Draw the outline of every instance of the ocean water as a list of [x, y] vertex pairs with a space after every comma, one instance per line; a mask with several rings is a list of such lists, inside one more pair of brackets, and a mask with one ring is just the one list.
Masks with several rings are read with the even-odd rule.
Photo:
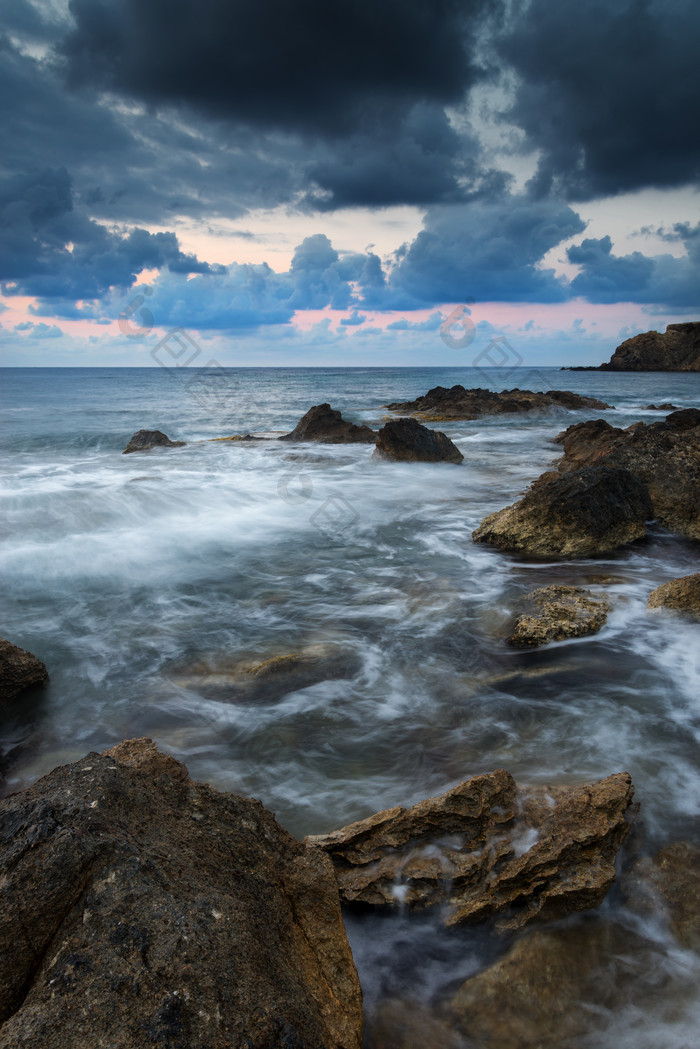
[[[414, 803], [479, 772], [505, 767], [522, 783], [578, 783], [629, 770], [640, 802], [640, 849], [646, 854], [679, 839], [700, 845], [700, 649], [697, 625], [646, 611], [646, 595], [663, 581], [698, 570], [698, 545], [652, 525], [647, 539], [607, 556], [562, 564], [527, 561], [471, 543], [471, 533], [485, 515], [512, 502], [561, 452], [551, 439], [570, 423], [603, 414], [615, 426], [664, 418], [644, 407], [651, 402], [700, 407], [700, 375], [424, 368], [390, 369], [5, 369], [1, 374], [2, 635], [40, 656], [50, 669], [51, 685], [6, 711], [0, 730], [3, 793], [20, 789], [58, 765], [131, 736], [148, 735], [187, 764], [193, 777], [261, 800], [294, 835], [324, 832], [390, 805]], [[463, 465], [375, 463], [371, 447], [218, 442], [213, 437], [250, 433], [273, 437], [290, 430], [311, 405], [327, 401], [357, 422], [381, 425], [384, 404], [458, 382], [470, 386], [570, 389], [599, 397], [616, 407], [607, 413], [555, 411], [440, 424], [465, 455]], [[624, 924], [642, 938], [633, 987], [596, 1012], [591, 1045], [680, 1048], [698, 1044], [700, 959], [670, 938], [661, 913], [642, 924], [614, 891], [602, 909], [603, 919]], [[487, 962], [496, 948], [470, 932], [446, 936], [431, 917], [348, 918], [369, 1015], [384, 996], [404, 995], [431, 1005]], [[504, 642], [519, 596], [554, 581], [581, 584], [608, 595], [615, 608], [600, 634], [530, 652], [513, 651]], [[304, 650], [320, 654], [329, 675], [293, 691], [240, 689], [240, 665]], [[122, 456], [129, 437], [139, 428], [161, 429], [185, 447]]]

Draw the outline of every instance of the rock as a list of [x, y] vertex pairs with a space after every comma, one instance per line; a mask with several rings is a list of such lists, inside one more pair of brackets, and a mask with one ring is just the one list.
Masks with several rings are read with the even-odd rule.
[[646, 606], [651, 609], [664, 608], [685, 613], [694, 618], [700, 618], [700, 572], [687, 576], [678, 578], [661, 585], [650, 593]]
[[170, 679], [179, 687], [195, 691], [208, 699], [226, 702], [249, 703], [273, 703], [290, 693], [324, 681], [352, 677], [360, 668], [360, 660], [353, 652], [332, 644], [317, 644], [304, 647], [295, 652], [282, 653], [263, 660], [233, 659], [216, 655], [174, 670]]
[[331, 864], [322, 852], [304, 846], [285, 832], [259, 802], [219, 792], [190, 780], [186, 768], [146, 739], [136, 739], [58, 769], [27, 790], [0, 802], [0, 1048], [89, 1049], [99, 1045], [133, 1049], [160, 1045], [175, 1049], [282, 1049], [361, 1049], [361, 992], [343, 926]]
[[625, 878], [623, 887], [629, 906], [642, 914], [653, 915], [658, 914], [660, 909], [667, 915], [671, 929], [683, 945], [700, 947], [700, 847], [679, 841], [662, 849], [652, 858], [646, 857], [639, 860]]
[[595, 597], [584, 588], [566, 585], [552, 585], [532, 591], [523, 599], [537, 608], [536, 612], [519, 616], [512, 634], [508, 640], [511, 645], [533, 647], [555, 641], [597, 633], [605, 623], [611, 607], [607, 601]]
[[445, 904], [445, 924], [472, 923], [495, 916], [497, 931], [517, 929], [533, 921], [558, 918], [577, 910], [599, 906], [615, 878], [615, 857], [630, 828], [629, 820], [633, 790], [629, 774], [621, 773], [587, 786], [517, 788], [511, 775], [503, 770], [471, 778], [441, 796], [422, 801], [408, 809], [395, 806], [329, 834], [309, 837], [306, 841], [326, 851], [334, 862], [341, 898], [347, 904], [423, 907]]
[[668, 412], [678, 410], [678, 406], [676, 406], [669, 402], [666, 402], [659, 405], [651, 404], [647, 405], [645, 410], [652, 411], [666, 411]]
[[601, 418], [572, 426], [554, 439], [564, 447], [564, 456], [556, 465], [563, 474], [590, 465], [604, 465], [628, 470], [647, 486], [653, 505], [653, 514], [666, 528], [700, 540], [700, 411], [696, 409], [684, 409], [669, 414], [665, 420], [648, 424], [640, 422], [624, 430], [611, 426]]
[[158, 447], [176, 447], [185, 445], [187, 442], [179, 441], [172, 441], [162, 432], [158, 430], [139, 430], [132, 436], [122, 454], [126, 454], [139, 451], [146, 451]]
[[47, 668], [40, 660], [31, 653], [19, 647], [4, 639], [0, 638], [0, 707], [28, 688], [37, 685], [45, 685], [49, 679]]
[[419, 1045], [421, 1049], [468, 1049], [467, 1045], [453, 1025], [445, 1018], [421, 1003], [401, 998], [392, 998], [380, 1002], [374, 1014], [369, 1020], [367, 1026], [367, 1040], [372, 1049], [416, 1049]]
[[590, 466], [533, 487], [521, 500], [485, 518], [472, 534], [474, 541], [488, 543], [503, 549], [538, 557], [572, 558], [605, 553], [646, 535], [645, 521], [654, 515], [647, 487], [629, 471], [605, 466]]
[[388, 422], [380, 429], [373, 458], [401, 461], [443, 462], [460, 463], [464, 458], [461, 452], [443, 432], [431, 430], [413, 419], [401, 418]]
[[467, 389], [458, 384], [449, 389], [439, 386], [413, 401], [392, 403], [384, 406], [387, 410], [409, 412], [426, 421], [444, 421], [454, 419], [470, 420], [486, 415], [515, 413], [527, 411], [549, 409], [558, 406], [569, 410], [584, 409], [604, 410], [612, 407], [597, 399], [578, 395], [569, 391], [551, 391], [535, 393], [531, 391], [515, 389], [498, 393], [481, 388]]
[[592, 1034], [596, 1016], [607, 1007], [613, 1011], [619, 1003], [619, 980], [629, 975], [635, 953], [640, 953], [640, 939], [618, 926], [609, 926], [599, 922], [588, 922], [574, 927], [554, 930], [536, 930], [519, 939], [503, 958], [487, 969], [466, 981], [451, 1001], [450, 1008], [459, 1025], [480, 1049], [574, 1049], [580, 1037]]
[[340, 411], [332, 409], [328, 402], [313, 407], [305, 414], [293, 431], [279, 438], [284, 441], [312, 441], [328, 443], [374, 443], [377, 435], [371, 428], [365, 425], [358, 426], [343, 419]]
[[600, 366], [600, 370], [627, 371], [700, 371], [700, 321], [667, 325], [665, 334], [654, 331], [643, 333], [626, 340], [617, 347], [609, 362]]

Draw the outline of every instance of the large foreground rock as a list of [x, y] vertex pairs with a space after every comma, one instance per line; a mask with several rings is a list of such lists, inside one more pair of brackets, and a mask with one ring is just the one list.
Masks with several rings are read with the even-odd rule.
[[141, 451], [146, 451], [154, 448], [161, 447], [171, 448], [185, 445], [187, 442], [177, 441], [173, 441], [166, 436], [162, 431], [156, 430], [139, 430], [132, 436], [122, 454], [126, 454]]
[[29, 789], [0, 802], [0, 1048], [93, 1049], [97, 1047], [195, 1049], [360, 1049], [362, 996], [343, 927], [332, 868], [327, 856], [292, 839], [258, 803], [190, 781], [185, 766], [159, 752], [151, 741], [140, 738], [56, 770]]
[[31, 686], [47, 684], [49, 677], [46, 666], [33, 654], [0, 637], [0, 707]]
[[513, 778], [504, 770], [470, 779], [442, 795], [423, 801], [409, 809], [396, 806], [326, 835], [309, 837], [307, 841], [327, 851], [334, 863], [342, 901], [383, 906], [427, 907], [446, 903], [446, 924], [451, 925], [496, 917], [498, 930], [518, 929], [534, 920], [560, 918], [574, 911], [599, 906], [615, 878], [615, 857], [628, 832], [633, 789], [629, 775], [624, 772], [587, 786], [517, 788]]
[[601, 370], [622, 371], [700, 371], [700, 322], [688, 322], [668, 325], [664, 334], [654, 331], [643, 333], [626, 340], [616, 348], [609, 362], [600, 366]]
[[390, 421], [380, 429], [373, 458], [387, 459], [398, 461], [444, 462], [459, 463], [465, 458], [455, 444], [443, 432], [431, 430], [412, 418], [402, 418]]
[[648, 597], [647, 607], [651, 609], [664, 608], [677, 612], [683, 613], [693, 618], [700, 618], [700, 572], [691, 575], [672, 580], [656, 588]]
[[502, 549], [538, 557], [568, 558], [602, 554], [646, 535], [645, 522], [653, 516], [653, 508], [645, 484], [627, 470], [598, 466], [591, 466], [535, 486], [519, 501], [486, 517], [472, 534], [474, 541], [487, 543]]
[[513, 632], [509, 638], [509, 643], [517, 647], [534, 647], [554, 641], [590, 635], [598, 632], [605, 623], [611, 606], [603, 598], [597, 598], [584, 588], [568, 585], [555, 584], [529, 592], [522, 601], [531, 606], [531, 610], [518, 616]]
[[340, 411], [331, 408], [329, 403], [314, 406], [303, 416], [293, 431], [279, 438], [284, 441], [309, 441], [329, 443], [374, 443], [378, 434], [366, 425], [359, 426], [343, 419]]
[[700, 540], [700, 410], [684, 409], [670, 414], [662, 421], [649, 424], [637, 423], [626, 429], [614, 428], [601, 418], [572, 426], [557, 436], [556, 441], [563, 445], [564, 455], [557, 464], [558, 471], [564, 473], [590, 465], [605, 465], [628, 470], [647, 486], [653, 503], [654, 515], [666, 528]]
[[595, 398], [578, 395], [570, 391], [557, 391], [537, 392], [515, 389], [499, 393], [481, 388], [466, 389], [460, 383], [448, 389], [439, 385], [413, 401], [392, 403], [385, 406], [388, 410], [407, 412], [427, 421], [445, 421], [455, 419], [468, 420], [487, 415], [516, 413], [557, 407], [571, 410], [584, 409], [603, 410], [612, 407]]

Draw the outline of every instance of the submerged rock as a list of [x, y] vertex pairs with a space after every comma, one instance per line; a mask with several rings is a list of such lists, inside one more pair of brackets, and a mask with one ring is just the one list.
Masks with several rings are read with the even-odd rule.
[[512, 634], [508, 639], [510, 644], [517, 646], [538, 646], [550, 642], [597, 633], [605, 623], [611, 607], [604, 599], [595, 597], [586, 589], [574, 586], [556, 584], [531, 591], [523, 600], [537, 610], [519, 615]]
[[450, 1002], [450, 1010], [459, 1028], [469, 1035], [480, 1049], [574, 1049], [580, 1037], [591, 1034], [601, 1010], [616, 1007], [620, 979], [634, 980], [634, 955], [642, 957], [643, 941], [623, 928], [596, 922], [589, 922], [570, 928], [533, 931], [517, 941], [503, 958], [465, 983]]
[[634, 909], [644, 914], [658, 914], [659, 910], [666, 914], [672, 931], [684, 945], [700, 947], [700, 848], [684, 842], [677, 842], [662, 849], [652, 858], [646, 857], [638, 861], [626, 877], [623, 886], [629, 905]]
[[288, 441], [312, 441], [330, 443], [374, 443], [377, 435], [370, 427], [351, 423], [343, 419], [340, 411], [331, 408], [330, 404], [326, 403], [312, 407], [303, 417], [293, 431], [280, 437], [279, 440]]
[[176, 447], [185, 445], [187, 442], [179, 441], [171, 441], [162, 431], [156, 430], [139, 430], [132, 436], [122, 454], [126, 454], [139, 451], [146, 451], [158, 447]]
[[0, 637], [0, 707], [26, 689], [32, 686], [46, 684], [49, 679], [47, 668], [35, 655]]
[[558, 391], [536, 392], [515, 389], [498, 393], [481, 388], [467, 389], [458, 384], [448, 389], [439, 385], [413, 401], [392, 403], [383, 406], [389, 410], [412, 413], [427, 421], [443, 421], [453, 419], [470, 420], [486, 415], [514, 413], [558, 407], [570, 410], [583, 409], [605, 410], [612, 407], [595, 398], [578, 395], [570, 391]]
[[215, 656], [175, 670], [170, 679], [179, 687], [190, 689], [209, 699], [225, 702], [250, 703], [273, 703], [290, 693], [324, 681], [351, 677], [359, 670], [360, 660], [355, 653], [335, 644], [307, 645], [294, 652], [282, 653], [263, 660], [254, 661]]
[[628, 470], [647, 486], [653, 503], [653, 514], [666, 528], [700, 540], [700, 409], [683, 409], [671, 413], [662, 421], [647, 424], [639, 422], [624, 430], [611, 426], [603, 419], [591, 420], [570, 427], [554, 439], [564, 447], [564, 455], [557, 464], [558, 471], [565, 473], [591, 465], [604, 465]]
[[626, 340], [617, 347], [609, 362], [600, 366], [600, 370], [623, 371], [700, 371], [700, 322], [688, 322], [667, 325], [665, 333], [654, 331], [643, 333]]
[[362, 1024], [360, 987], [343, 926], [332, 867], [326, 855], [299, 843], [283, 830], [259, 803], [191, 781], [184, 765], [158, 751], [152, 741], [139, 738], [58, 769], [27, 790], [0, 802], [0, 1048], [87, 1049], [100, 1045], [132, 1049], [160, 1045], [175, 1049], [281, 1049], [360, 1049]]
[[472, 534], [473, 541], [488, 543], [499, 548], [538, 557], [571, 558], [605, 553], [646, 535], [646, 520], [654, 515], [647, 487], [629, 471], [605, 466], [590, 466], [536, 485], [519, 501], [486, 517]]
[[400, 418], [386, 423], [379, 432], [373, 458], [388, 459], [396, 461], [449, 462], [460, 463], [464, 457], [455, 444], [442, 432], [429, 429], [414, 419]]
[[656, 588], [648, 597], [647, 607], [651, 609], [664, 608], [683, 613], [695, 618], [700, 618], [700, 572], [672, 580]]
[[520, 928], [535, 920], [560, 918], [574, 911], [599, 906], [615, 878], [615, 856], [629, 832], [633, 789], [629, 775], [623, 772], [588, 786], [517, 788], [512, 776], [502, 770], [468, 780], [442, 795], [422, 801], [408, 809], [396, 806], [331, 833], [305, 839], [332, 857], [342, 900], [348, 904], [423, 907], [445, 904], [445, 924], [471, 923], [496, 917], [498, 931]]

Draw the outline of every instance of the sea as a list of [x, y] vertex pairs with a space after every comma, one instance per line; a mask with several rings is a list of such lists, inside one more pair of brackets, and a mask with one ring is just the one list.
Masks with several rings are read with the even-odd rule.
[[[505, 767], [520, 784], [583, 784], [625, 770], [632, 776], [639, 808], [634, 848], [642, 857], [679, 840], [700, 846], [700, 647], [697, 623], [645, 610], [648, 593], [665, 581], [700, 570], [698, 544], [651, 523], [647, 538], [608, 555], [567, 562], [529, 560], [473, 543], [471, 535], [484, 516], [513, 502], [562, 452], [552, 439], [570, 424], [599, 416], [620, 427], [664, 418], [650, 403], [700, 408], [700, 374], [581, 372], [542, 368], [226, 368], [16, 368], [1, 370], [2, 636], [39, 656], [50, 670], [50, 683], [5, 711], [0, 727], [2, 793], [17, 792], [54, 768], [127, 738], [147, 735], [186, 764], [193, 778], [260, 800], [294, 836], [323, 833], [387, 807], [415, 803], [476, 774]], [[608, 1049], [691, 1049], [700, 1037], [700, 956], [672, 937], [662, 907], [640, 915], [616, 886], [596, 915], [568, 920], [606, 922], [629, 936], [600, 981], [615, 990], [588, 1002], [590, 1031], [577, 1045]], [[219, 437], [250, 434], [271, 439], [291, 430], [312, 405], [328, 402], [348, 419], [379, 427], [389, 414], [383, 405], [457, 383], [488, 388], [568, 389], [600, 398], [615, 407], [603, 412], [554, 410], [437, 424], [464, 453], [462, 465], [376, 462], [372, 446], [219, 441]], [[408, 1000], [432, 1010], [504, 949], [480, 931], [444, 931], [437, 916], [399, 912], [393, 915], [347, 914], [347, 925], [371, 1023], [388, 999]], [[514, 650], [505, 640], [523, 594], [550, 583], [575, 583], [607, 596], [614, 608], [600, 634], [528, 651]], [[319, 655], [332, 669], [325, 679], [250, 693], [237, 687], [242, 666], [304, 652]], [[157, 428], [184, 446], [122, 455], [132, 433]]]

